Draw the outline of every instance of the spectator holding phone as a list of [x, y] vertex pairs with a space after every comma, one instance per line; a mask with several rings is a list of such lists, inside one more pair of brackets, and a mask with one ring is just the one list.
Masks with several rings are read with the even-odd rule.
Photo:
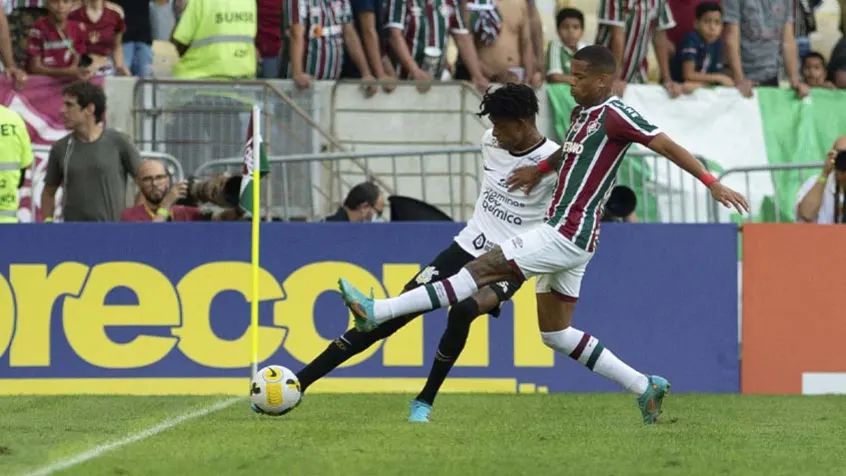
[[805, 182], [800, 189], [795, 210], [797, 221], [808, 223], [826, 224], [843, 223], [843, 207], [846, 200], [843, 193], [846, 188], [846, 136], [841, 136], [835, 142], [832, 148], [827, 154], [825, 164], [820, 175], [812, 177]]

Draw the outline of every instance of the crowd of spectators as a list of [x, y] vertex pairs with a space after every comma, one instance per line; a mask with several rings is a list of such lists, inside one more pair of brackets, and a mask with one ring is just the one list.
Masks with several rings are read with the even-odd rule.
[[[647, 83], [647, 52], [653, 47], [661, 82], [672, 97], [709, 85], [733, 86], [749, 97], [754, 86], [787, 83], [803, 97], [810, 87], [846, 88], [846, 39], [841, 38], [829, 56], [812, 50], [808, 37], [816, 28], [814, 10], [822, 0], [598, 0], [596, 38], [585, 39], [585, 14], [574, 8], [562, 8], [557, 15], [555, 36], [545, 45], [540, 15], [534, 0], [255, 0], [257, 13], [255, 41], [257, 65], [250, 77], [292, 79], [300, 88], [308, 88], [313, 80], [378, 79], [387, 92], [400, 80], [417, 80], [420, 91], [427, 91], [426, 81], [445, 79], [464, 79], [483, 89], [493, 82], [523, 82], [538, 88], [543, 82], [570, 82], [569, 63], [575, 51], [592, 41], [610, 47], [622, 64], [615, 90], [620, 95], [627, 84]], [[0, 51], [6, 70], [22, 88], [28, 73], [84, 79], [96, 75], [152, 76], [153, 40], [168, 40], [186, 8], [186, 0], [0, 0], [5, 17], [0, 19]], [[451, 37], [459, 53], [455, 62], [447, 62], [447, 46]], [[368, 95], [378, 92], [371, 84]]]

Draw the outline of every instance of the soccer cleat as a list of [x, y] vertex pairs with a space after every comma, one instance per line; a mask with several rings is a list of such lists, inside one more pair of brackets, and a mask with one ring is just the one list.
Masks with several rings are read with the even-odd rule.
[[432, 406], [419, 400], [414, 400], [410, 402], [410, 412], [408, 421], [414, 423], [414, 422], [427, 423], [430, 421], [430, 414], [432, 410]]
[[374, 308], [373, 291], [371, 288], [371, 294], [369, 298], [355, 288], [353, 285], [343, 278], [340, 278], [338, 282], [340, 291], [343, 299], [347, 306], [353, 313], [356, 329], [363, 332], [368, 332], [379, 326], [374, 317]]
[[652, 424], [656, 423], [661, 412], [661, 408], [664, 396], [668, 393], [671, 386], [669, 382], [664, 378], [656, 375], [657, 376], [648, 376], [648, 386], [645, 392], [637, 398], [637, 402], [642, 414], [644, 424]]

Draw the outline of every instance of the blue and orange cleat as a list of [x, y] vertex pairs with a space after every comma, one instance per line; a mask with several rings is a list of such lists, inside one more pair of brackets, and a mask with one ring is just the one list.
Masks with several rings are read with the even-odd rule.
[[664, 378], [656, 375], [652, 376], [647, 376], [648, 380], [648, 386], [645, 392], [637, 398], [637, 402], [642, 414], [644, 424], [652, 424], [657, 423], [659, 415], [661, 414], [661, 408], [664, 396], [668, 393], [671, 386], [669, 382]]
[[340, 291], [343, 299], [347, 306], [353, 313], [356, 329], [362, 332], [369, 332], [379, 326], [374, 317], [374, 305], [373, 292], [372, 288], [370, 297], [363, 294], [344, 278], [340, 278], [338, 282]]
[[410, 402], [410, 412], [408, 421], [414, 423], [428, 423], [430, 420], [430, 414], [432, 410], [432, 406], [422, 401], [416, 399]]

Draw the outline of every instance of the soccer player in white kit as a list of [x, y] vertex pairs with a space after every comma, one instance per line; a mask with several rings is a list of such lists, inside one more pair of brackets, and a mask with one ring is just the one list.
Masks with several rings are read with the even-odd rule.
[[[559, 145], [543, 136], [536, 128], [535, 119], [539, 109], [537, 97], [530, 86], [509, 84], [484, 95], [479, 116], [492, 116], [509, 123], [508, 134], [494, 137], [493, 130], [486, 131], [481, 137], [481, 149], [484, 162], [484, 172], [480, 194], [472, 217], [451, 243], [404, 286], [404, 293], [453, 275], [474, 259], [513, 236], [542, 223], [557, 180], [554, 174], [547, 174], [529, 194], [509, 189], [506, 182], [511, 172], [520, 167], [533, 166], [559, 149]], [[498, 316], [501, 303], [509, 300], [521, 285], [521, 280], [497, 280], [481, 287], [475, 294], [455, 303], [449, 311], [446, 328], [440, 342], [425, 386], [410, 404], [409, 422], [428, 422], [438, 390], [465, 346], [472, 321], [480, 315]], [[420, 313], [411, 313], [391, 320], [371, 332], [361, 332], [354, 328], [337, 338], [316, 358], [297, 373], [303, 391], [345, 361], [395, 332], [417, 317]]]
[[[636, 111], [610, 93], [617, 66], [613, 54], [604, 46], [594, 45], [583, 48], [575, 55], [571, 65], [575, 83], [571, 92], [578, 105], [572, 113], [570, 126], [561, 149], [536, 165], [516, 169], [506, 181], [512, 190], [522, 188], [528, 193], [552, 171], [557, 171], [558, 181], [546, 214], [545, 222], [500, 243], [498, 247], [474, 260], [450, 278], [426, 285], [394, 298], [375, 300], [363, 294], [342, 278], [339, 282], [342, 297], [355, 316], [356, 326], [363, 331], [374, 329], [398, 315], [423, 312], [453, 304], [473, 294], [481, 286], [504, 279], [521, 281], [537, 276], [536, 286], [538, 319], [543, 342], [551, 348], [570, 357], [595, 372], [617, 382], [636, 396], [644, 424], [657, 423], [664, 397], [671, 385], [664, 377], [643, 374], [623, 362], [593, 336], [571, 326], [573, 313], [586, 267], [596, 250], [601, 212], [616, 179], [617, 170], [630, 144], [637, 142], [666, 157], [702, 181], [714, 198], [725, 205], [748, 211], [748, 204], [743, 196], [719, 183], [692, 155], [647, 121]], [[508, 124], [491, 115], [496, 138], [509, 136]]]

